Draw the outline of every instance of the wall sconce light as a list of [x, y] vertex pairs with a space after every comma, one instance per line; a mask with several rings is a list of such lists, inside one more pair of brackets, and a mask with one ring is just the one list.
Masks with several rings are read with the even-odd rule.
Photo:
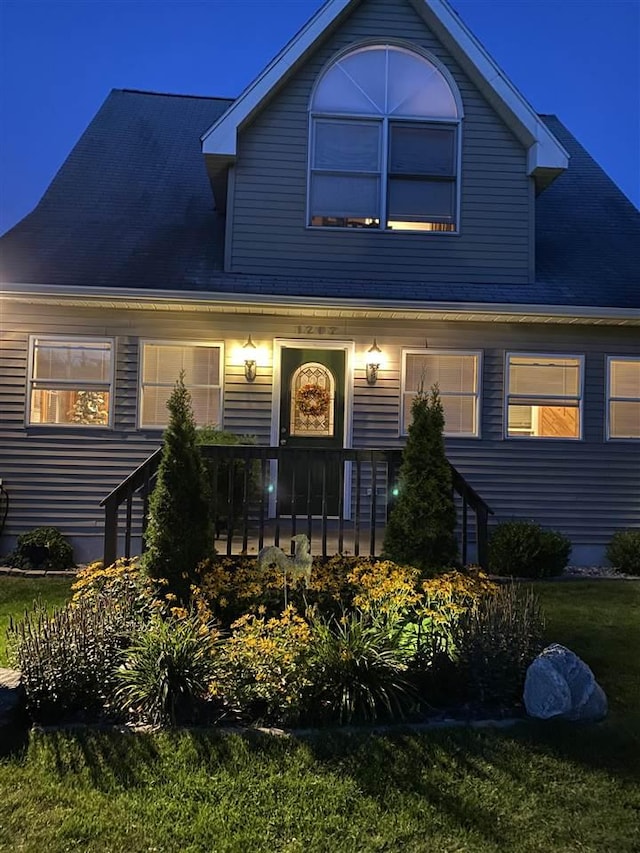
[[247, 382], [253, 382], [256, 377], [256, 355], [255, 350], [257, 349], [251, 338], [251, 334], [249, 334], [246, 342], [243, 346], [243, 352], [245, 356], [244, 361], [244, 374]]
[[382, 352], [378, 346], [375, 337], [373, 343], [367, 354], [366, 369], [366, 380], [369, 385], [373, 385], [377, 382], [378, 376], [378, 372], [380, 365], [380, 356]]

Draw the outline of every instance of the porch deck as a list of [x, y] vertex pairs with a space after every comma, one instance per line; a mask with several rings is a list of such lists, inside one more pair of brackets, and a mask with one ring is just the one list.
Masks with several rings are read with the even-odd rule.
[[[337, 450], [313, 451], [274, 447], [207, 445], [200, 448], [208, 473], [211, 496], [210, 511], [218, 533], [216, 548], [222, 554], [257, 553], [263, 546], [273, 544], [289, 551], [293, 535], [304, 533], [309, 537], [313, 555], [329, 556], [338, 553], [368, 556], [380, 556], [387, 521], [398, 493], [398, 477], [402, 456], [400, 449]], [[128, 557], [135, 552], [134, 541], [143, 537], [149, 497], [154, 485], [161, 454], [159, 449], [102, 501], [105, 513], [104, 561], [107, 566], [120, 555]], [[487, 525], [490, 508], [455, 468], [451, 466], [453, 497], [457, 507], [459, 548], [463, 564], [473, 560], [485, 568], [487, 561]], [[473, 523], [469, 524], [469, 510], [473, 515]]]
[[282, 548], [285, 552], [293, 554], [292, 538], [298, 534], [305, 534], [310, 542], [312, 555], [331, 555], [339, 553], [357, 556], [379, 556], [382, 548], [385, 526], [345, 520], [341, 524], [338, 518], [312, 519], [310, 525], [306, 518], [283, 517], [278, 519], [268, 519], [265, 523], [262, 531], [249, 527], [246, 537], [242, 531], [231, 536], [225, 530], [215, 539], [215, 546], [218, 554], [229, 555], [243, 554], [256, 555], [264, 546], [273, 544]]

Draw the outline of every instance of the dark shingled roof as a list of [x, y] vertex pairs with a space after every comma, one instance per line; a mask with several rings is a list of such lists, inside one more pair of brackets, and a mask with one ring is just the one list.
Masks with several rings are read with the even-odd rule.
[[[226, 274], [222, 272], [224, 221], [216, 212], [200, 146], [200, 137], [229, 106], [230, 100], [114, 90], [80, 139], [34, 211], [0, 239], [0, 274], [4, 282], [99, 287], [112, 287], [331, 297], [389, 298], [389, 282], [348, 281]], [[572, 157], [569, 169], [538, 197], [536, 208], [536, 283], [528, 285], [419, 285], [394, 281], [394, 299], [471, 302], [640, 308], [640, 213], [555, 117], [542, 117]]]
[[0, 272], [3, 281], [61, 285], [140, 287], [147, 288], [188, 286], [188, 279], [204, 276], [222, 268], [224, 221], [214, 210], [214, 202], [201, 150], [200, 137], [231, 104], [231, 100], [154, 94], [124, 90], [112, 91], [60, 169], [36, 208], [0, 240]]
[[536, 204], [536, 273], [545, 294], [560, 286], [578, 304], [619, 307], [640, 307], [640, 214], [632, 203], [555, 116], [541, 116], [549, 128], [570, 154], [569, 168], [546, 190], [538, 197]]

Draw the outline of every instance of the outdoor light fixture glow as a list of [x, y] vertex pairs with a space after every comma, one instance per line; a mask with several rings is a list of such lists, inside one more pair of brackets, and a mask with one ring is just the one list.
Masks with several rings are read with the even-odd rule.
[[257, 349], [251, 338], [251, 334], [249, 334], [246, 342], [243, 347], [244, 355], [245, 353], [244, 366], [244, 374], [247, 382], [253, 382], [256, 377], [256, 355], [255, 350]]
[[380, 357], [382, 352], [377, 343], [376, 338], [373, 338], [373, 344], [367, 353], [366, 372], [366, 380], [369, 385], [373, 385], [377, 382], [378, 376], [378, 372], [380, 365]]

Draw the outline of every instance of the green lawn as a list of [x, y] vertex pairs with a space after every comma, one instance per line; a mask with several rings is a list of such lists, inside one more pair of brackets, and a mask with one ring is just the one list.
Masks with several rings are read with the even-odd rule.
[[19, 618], [25, 611], [30, 608], [35, 600], [40, 599], [51, 608], [62, 604], [68, 599], [73, 578], [49, 576], [41, 577], [10, 576], [0, 575], [0, 666], [6, 666], [6, 630], [8, 626], [10, 616]]
[[545, 612], [547, 638], [551, 641], [562, 643], [575, 651], [588, 663], [607, 694], [610, 704], [612, 722], [624, 724], [633, 724], [640, 738], [640, 581], [576, 581], [535, 585]]
[[548, 638], [570, 645], [590, 663], [610, 697], [612, 712], [607, 722], [594, 726], [526, 724], [504, 731], [439, 730], [426, 733], [361, 734], [327, 733], [305, 739], [192, 732], [137, 735], [93, 732], [41, 732], [32, 734], [26, 755], [0, 762], [0, 850], [60, 853], [67, 851], [142, 853], [213, 851], [326, 851], [332, 853], [371, 851], [441, 853], [638, 853], [640, 840], [640, 584], [616, 581], [537, 584], [547, 614]]

